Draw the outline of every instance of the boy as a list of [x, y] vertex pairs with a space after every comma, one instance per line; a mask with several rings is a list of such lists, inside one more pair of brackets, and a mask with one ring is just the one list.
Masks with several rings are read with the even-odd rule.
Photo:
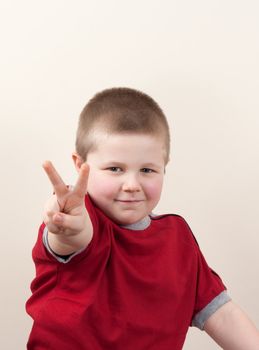
[[170, 141], [168, 124], [163, 112], [154, 100], [145, 94], [129, 88], [114, 88], [100, 92], [91, 99], [81, 113], [77, 133], [76, 150], [72, 157], [79, 175], [75, 188], [68, 188], [50, 162], [45, 162], [43, 166], [56, 192], [45, 206], [44, 222], [40, 227], [38, 239], [33, 251], [33, 256], [36, 266], [36, 277], [31, 286], [33, 294], [27, 303], [27, 311], [35, 321], [28, 342], [28, 349], [43, 350], [47, 349], [68, 350], [84, 349], [95, 350], [112, 349], [161, 350], [182, 349], [188, 328], [191, 324], [205, 330], [223, 349], [259, 350], [259, 332], [239, 308], [231, 301], [219, 276], [209, 268], [189, 227], [183, 218], [175, 214], [156, 216], [152, 215], [152, 211], [159, 201], [166, 166], [169, 160]]

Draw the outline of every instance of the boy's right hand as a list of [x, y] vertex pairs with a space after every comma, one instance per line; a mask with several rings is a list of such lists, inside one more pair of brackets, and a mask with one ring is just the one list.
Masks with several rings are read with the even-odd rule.
[[84, 247], [90, 242], [92, 235], [92, 227], [91, 222], [85, 207], [85, 195], [87, 191], [87, 184], [89, 172], [89, 167], [87, 164], [83, 164], [80, 169], [78, 179], [76, 185], [72, 188], [67, 187], [51, 162], [47, 161], [42, 165], [49, 178], [53, 186], [54, 194], [46, 204], [44, 214], [44, 222], [48, 230], [48, 240], [52, 250], [58, 254], [64, 255], [69, 254]]

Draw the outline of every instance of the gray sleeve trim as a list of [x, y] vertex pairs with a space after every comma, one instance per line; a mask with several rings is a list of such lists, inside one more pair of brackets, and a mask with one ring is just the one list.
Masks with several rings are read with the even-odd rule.
[[47, 227], [44, 228], [43, 237], [43, 243], [48, 252], [58, 261], [65, 264], [69, 262], [73, 257], [81, 253], [85, 248], [83, 248], [76, 252], [72, 254], [67, 258], [63, 258], [55, 254], [55, 252], [50, 248], [48, 240], [48, 231]]
[[207, 319], [214, 313], [222, 306], [226, 303], [230, 301], [231, 299], [228, 295], [226, 291], [223, 291], [217, 296], [204, 308], [195, 315], [192, 321], [192, 326], [194, 326], [202, 330], [204, 329], [204, 325]]

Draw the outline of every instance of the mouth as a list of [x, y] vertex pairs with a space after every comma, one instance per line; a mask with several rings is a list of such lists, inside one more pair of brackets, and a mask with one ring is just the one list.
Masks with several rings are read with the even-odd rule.
[[116, 202], [127, 203], [138, 203], [143, 201], [141, 198], [140, 200], [134, 199], [125, 200], [121, 199], [115, 199]]

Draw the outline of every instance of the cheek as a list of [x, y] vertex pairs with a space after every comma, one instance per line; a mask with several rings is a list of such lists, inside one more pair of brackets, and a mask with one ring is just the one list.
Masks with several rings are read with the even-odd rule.
[[107, 177], [101, 175], [97, 173], [94, 174], [90, 175], [89, 174], [88, 185], [88, 193], [94, 197], [100, 199], [100, 200], [109, 197], [113, 197], [113, 195], [116, 189], [114, 188], [116, 187], [114, 183]]
[[157, 200], [159, 199], [161, 194], [163, 181], [161, 180], [163, 179], [159, 179], [159, 180], [151, 182], [146, 184], [146, 193], [150, 199]]

